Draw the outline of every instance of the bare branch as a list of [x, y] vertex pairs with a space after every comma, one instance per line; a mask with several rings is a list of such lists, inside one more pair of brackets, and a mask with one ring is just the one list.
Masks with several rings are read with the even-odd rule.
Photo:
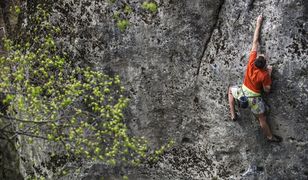
[[[46, 140], [49, 140], [45, 137], [32, 134], [29, 134], [25, 132], [17, 131], [13, 131], [3, 130], [3, 132], [8, 133], [14, 133], [18, 135], [23, 135], [31, 137], [38, 138]], [[15, 138], [15, 135], [10, 138], [11, 140], [14, 136]]]
[[2, 131], [11, 125], [11, 123], [8, 123], [8, 124], [2, 127], [0, 131]]
[[25, 123], [32, 123], [39, 124], [50, 123], [54, 121], [37, 121], [23, 120], [16, 118], [8, 116], [6, 116], [2, 114], [0, 114], [0, 117], [5, 118], [2, 120], [12, 120]]

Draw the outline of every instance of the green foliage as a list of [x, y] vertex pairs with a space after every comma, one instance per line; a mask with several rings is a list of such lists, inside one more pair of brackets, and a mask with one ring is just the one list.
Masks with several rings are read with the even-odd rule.
[[154, 2], [145, 2], [142, 4], [142, 8], [143, 8], [153, 13], [156, 13], [158, 9], [157, 4]]
[[151, 162], [155, 162], [158, 161], [159, 157], [160, 156], [166, 152], [166, 150], [170, 149], [174, 144], [175, 142], [172, 140], [170, 140], [166, 145], [162, 146], [158, 149], [154, 151], [154, 153], [149, 156], [148, 160], [153, 161]]
[[[128, 98], [124, 96], [125, 89], [121, 84], [120, 76], [111, 77], [99, 71], [95, 71], [88, 67], [84, 68], [76, 66], [58, 47], [55, 38], [60, 32], [60, 28], [52, 26], [49, 20], [49, 13], [42, 8], [38, 6], [35, 14], [28, 17], [28, 24], [22, 32], [24, 32], [19, 40], [15, 41], [4, 39], [4, 46], [7, 52], [7, 56], [0, 57], [0, 92], [4, 93], [5, 97], [3, 101], [8, 107], [6, 112], [0, 113], [2, 130], [4, 121], [9, 121], [14, 129], [6, 130], [2, 132], [28, 136], [27, 140], [29, 144], [33, 143], [33, 138], [38, 138], [61, 145], [67, 157], [75, 156], [91, 160], [100, 160], [112, 165], [123, 162], [127, 163], [138, 164], [149, 155], [149, 148], [147, 142], [144, 138], [133, 137], [129, 135], [127, 127], [123, 120], [123, 111], [128, 105]], [[128, 24], [128, 20], [119, 20], [118, 25], [121, 30], [125, 30]], [[155, 152], [153, 156], [159, 155], [164, 151], [165, 147]]]
[[20, 6], [16, 6], [18, 5], [10, 7], [10, 11], [13, 13], [17, 14], [17, 15], [21, 13], [21, 9]]
[[133, 11], [130, 5], [126, 4], [124, 8], [124, 12], [128, 14], [132, 13]]
[[115, 11], [113, 15], [113, 18], [117, 20], [121, 19], [120, 18], [120, 12], [116, 11]]
[[[110, 10], [113, 14], [112, 16], [116, 22], [117, 26], [122, 32], [126, 30], [130, 23], [130, 19], [135, 16], [135, 17], [138, 16], [142, 18], [145, 18], [148, 14], [152, 15], [158, 11], [158, 6], [156, 2], [154, 1], [148, 2], [148, 1], [141, 3], [135, 4], [137, 3], [130, 3], [129, 1], [119, 0], [110, 0]], [[140, 9], [144, 9], [141, 12]]]
[[38, 176], [40, 177], [27, 177], [26, 180], [46, 180], [46, 178], [42, 176]]
[[125, 31], [125, 30], [129, 24], [129, 21], [125, 19], [120, 19], [117, 21], [117, 25], [118, 27], [121, 31]]

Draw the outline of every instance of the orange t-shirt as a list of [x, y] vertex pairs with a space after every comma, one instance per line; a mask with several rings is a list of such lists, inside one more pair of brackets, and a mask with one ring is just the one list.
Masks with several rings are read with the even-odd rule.
[[247, 88], [256, 93], [260, 93], [263, 87], [271, 85], [272, 81], [271, 78], [266, 70], [257, 68], [254, 64], [254, 62], [257, 56], [257, 52], [255, 51], [251, 51], [249, 58], [249, 61], [247, 67], [246, 74], [245, 72], [244, 84]]

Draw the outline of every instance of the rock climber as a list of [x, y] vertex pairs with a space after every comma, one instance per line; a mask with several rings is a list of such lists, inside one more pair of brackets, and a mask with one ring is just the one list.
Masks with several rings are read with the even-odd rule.
[[235, 86], [229, 87], [228, 91], [228, 95], [231, 117], [233, 121], [237, 120], [237, 115], [235, 112], [234, 103], [235, 105], [235, 99], [239, 100], [244, 94], [247, 98], [248, 102], [248, 106], [250, 107], [252, 112], [257, 115], [261, 127], [269, 142], [279, 142], [282, 140], [279, 136], [272, 134], [271, 130], [266, 120], [265, 109], [265, 104], [261, 96], [261, 92], [269, 93], [270, 92], [272, 80], [271, 79], [272, 67], [267, 64], [267, 58], [262, 54], [258, 54], [257, 52], [259, 44], [259, 35], [260, 29], [263, 19], [262, 15], [259, 15], [257, 19], [256, 28], [254, 33], [252, 46], [247, 67], [245, 74], [244, 80], [242, 86]]

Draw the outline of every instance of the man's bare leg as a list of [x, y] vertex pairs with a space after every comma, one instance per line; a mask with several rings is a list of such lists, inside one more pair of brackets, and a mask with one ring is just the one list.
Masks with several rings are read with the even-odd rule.
[[230, 107], [231, 119], [234, 119], [235, 117], [235, 111], [234, 104], [235, 104], [233, 95], [232, 94], [231, 89], [229, 86], [228, 93], [229, 107]]
[[260, 125], [264, 133], [268, 139], [272, 139], [273, 136], [268, 124], [266, 120], [266, 117], [264, 113], [258, 115]]

